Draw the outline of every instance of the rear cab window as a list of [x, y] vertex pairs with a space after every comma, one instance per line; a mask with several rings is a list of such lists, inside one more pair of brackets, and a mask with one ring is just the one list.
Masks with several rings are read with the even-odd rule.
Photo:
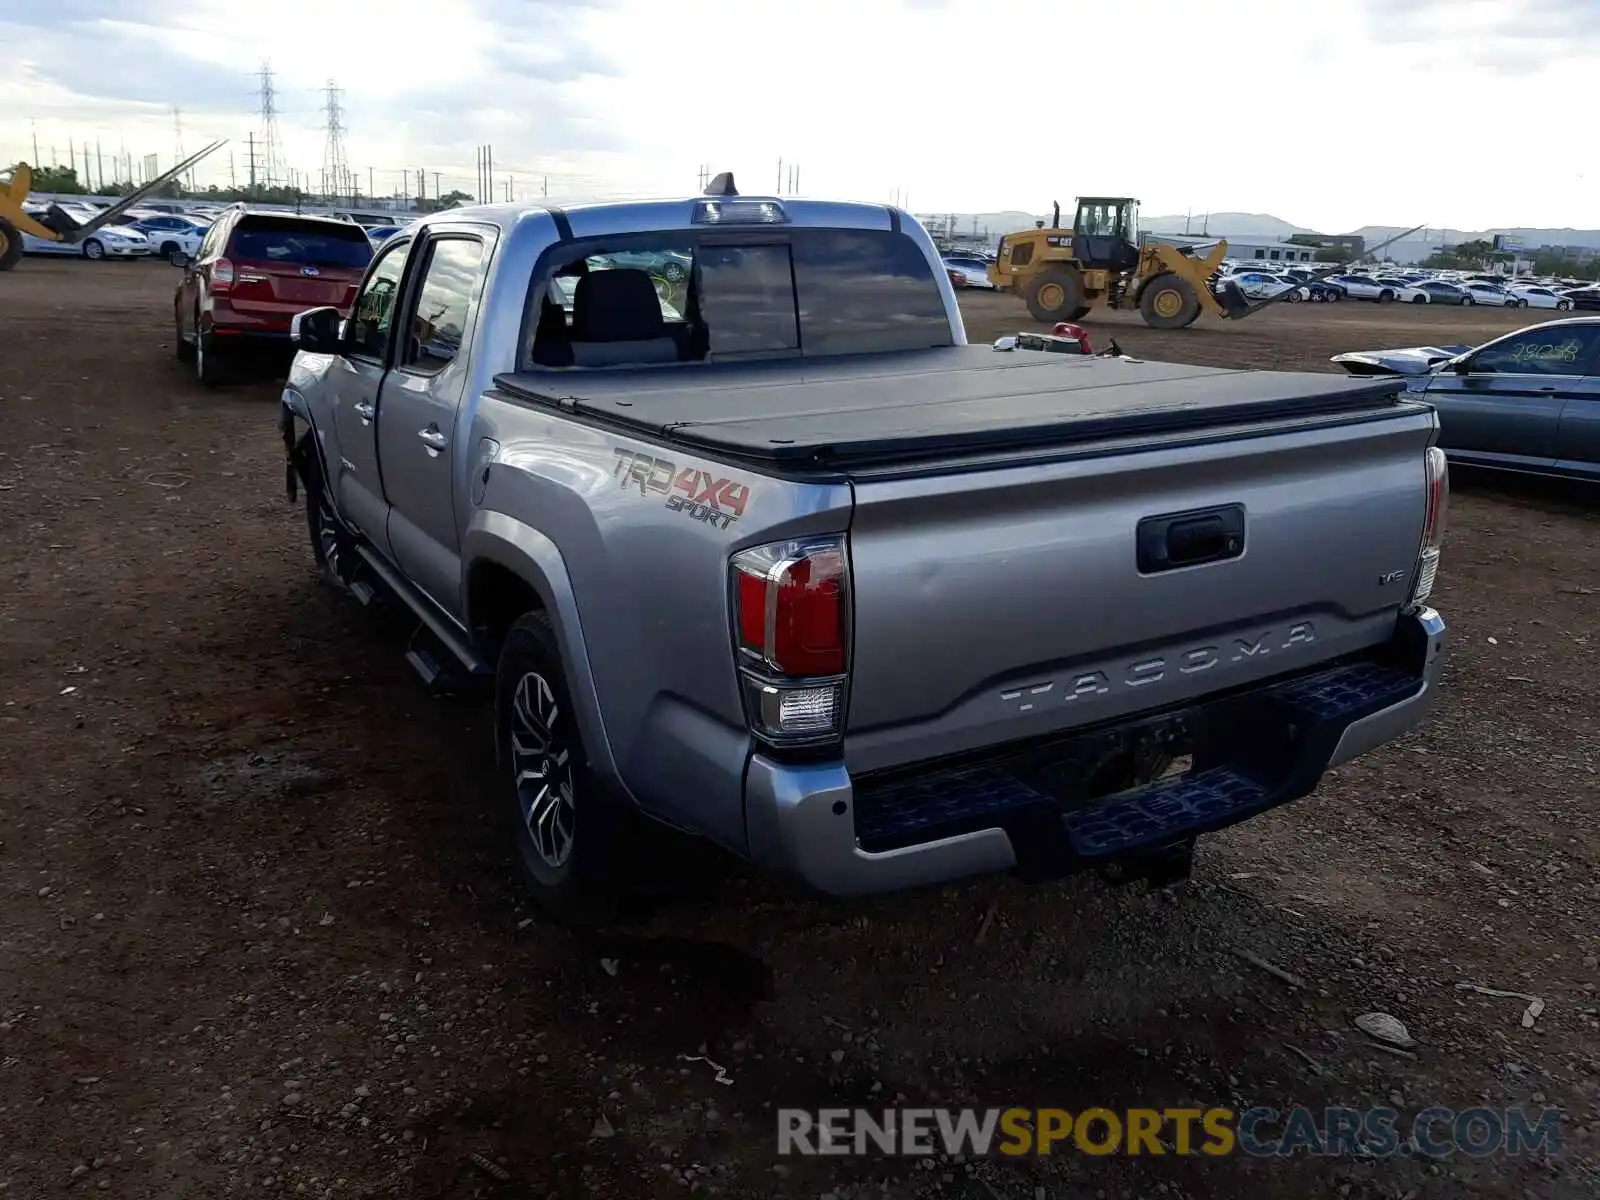
[[918, 245], [899, 231], [791, 228], [783, 231], [684, 231], [593, 240], [560, 246], [548, 253], [533, 277], [523, 367], [573, 368], [741, 361], [905, 350], [953, 344], [950, 323], [934, 270]]
[[267, 263], [285, 262], [321, 267], [365, 270], [372, 257], [371, 245], [361, 228], [347, 223], [299, 220], [289, 217], [246, 215], [238, 221], [229, 240], [229, 255], [240, 260]]

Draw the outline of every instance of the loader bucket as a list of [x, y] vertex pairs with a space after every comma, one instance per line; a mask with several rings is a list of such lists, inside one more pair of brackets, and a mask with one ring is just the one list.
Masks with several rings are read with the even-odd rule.
[[1214, 296], [1223, 309], [1224, 319], [1240, 319], [1247, 317], [1274, 302], [1272, 299], [1251, 302], [1236, 283], [1230, 281], [1221, 288], [1212, 291]]

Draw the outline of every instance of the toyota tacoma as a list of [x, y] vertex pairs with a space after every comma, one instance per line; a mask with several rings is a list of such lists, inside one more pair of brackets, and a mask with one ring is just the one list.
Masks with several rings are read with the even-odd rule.
[[554, 912], [581, 917], [626, 884], [619, 847], [691, 833], [831, 895], [871, 893], [1008, 870], [1038, 880], [1086, 867], [1161, 882], [1187, 873], [1196, 838], [1310, 793], [1326, 770], [1395, 738], [1419, 722], [1436, 691], [1445, 625], [1427, 603], [1438, 567], [1448, 488], [1435, 413], [1391, 380], [1189, 366], [968, 344], [953, 290], [929, 235], [895, 207], [740, 195], [725, 175], [704, 195], [662, 202], [486, 206], [441, 212], [399, 231], [376, 252], [348, 320], [332, 307], [299, 313], [281, 416], [291, 500], [301, 492], [312, 551], [325, 577], [365, 603], [380, 598], [416, 616], [410, 662], [437, 687], [481, 680], [493, 692], [496, 775], [533, 892]]

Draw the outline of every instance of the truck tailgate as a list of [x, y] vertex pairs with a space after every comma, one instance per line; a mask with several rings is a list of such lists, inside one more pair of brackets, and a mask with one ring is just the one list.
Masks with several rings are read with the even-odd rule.
[[[949, 473], [859, 472], [851, 534], [854, 631], [845, 760], [854, 772], [872, 770], [1190, 702], [1195, 698], [1301, 669], [1387, 640], [1411, 583], [1426, 515], [1424, 451], [1434, 438], [1434, 415], [1424, 408], [1375, 408], [1368, 418], [1286, 418], [1252, 428], [1096, 447], [1065, 460]], [[1175, 567], [1139, 557], [1141, 522], [1175, 517], [1145, 526], [1147, 535], [1225, 530], [1240, 543], [1212, 562]]]

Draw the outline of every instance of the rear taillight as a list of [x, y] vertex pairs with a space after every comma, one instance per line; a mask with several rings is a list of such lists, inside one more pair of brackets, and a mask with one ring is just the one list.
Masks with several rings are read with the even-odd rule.
[[225, 258], [219, 258], [213, 265], [211, 277], [211, 291], [216, 292], [226, 292], [230, 290], [233, 284], [235, 276], [234, 266], [232, 262]]
[[1446, 457], [1442, 449], [1430, 446], [1425, 455], [1426, 513], [1413, 590], [1410, 599], [1411, 606], [1419, 605], [1429, 597], [1437, 575], [1446, 523], [1448, 503], [1448, 473]]
[[841, 733], [848, 654], [849, 609], [847, 555], [843, 536], [801, 539], [768, 545], [741, 552], [731, 560], [731, 596], [733, 632], [748, 716], [754, 731], [770, 740], [786, 742], [822, 740]]

